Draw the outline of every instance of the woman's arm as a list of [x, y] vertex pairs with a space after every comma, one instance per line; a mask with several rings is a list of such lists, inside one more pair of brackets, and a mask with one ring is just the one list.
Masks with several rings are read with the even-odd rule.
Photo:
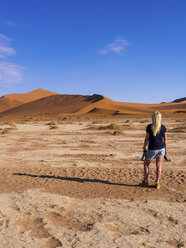
[[164, 141], [165, 151], [166, 156], [167, 154], [167, 132], [165, 132], [164, 135]]
[[144, 142], [143, 150], [146, 150], [147, 144], [148, 146], [149, 137], [149, 133], [146, 133], [146, 136]]

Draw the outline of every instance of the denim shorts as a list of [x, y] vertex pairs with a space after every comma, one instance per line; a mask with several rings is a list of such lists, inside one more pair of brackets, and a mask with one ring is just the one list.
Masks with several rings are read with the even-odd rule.
[[148, 150], [145, 155], [145, 158], [149, 160], [152, 160], [157, 157], [164, 157], [165, 153], [165, 148], [161, 148], [163, 149], [153, 150]]

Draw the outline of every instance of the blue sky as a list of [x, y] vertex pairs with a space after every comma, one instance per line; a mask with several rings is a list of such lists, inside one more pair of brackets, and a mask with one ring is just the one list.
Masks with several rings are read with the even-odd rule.
[[118, 101], [153, 103], [172, 100], [186, 96], [186, 0], [180, 0], [52, 0], [32, 0], [28, 1], [22, 0], [1, 0], [0, 13], [0, 96], [9, 93], [24, 93], [37, 88], [41, 88], [64, 94], [101, 94]]

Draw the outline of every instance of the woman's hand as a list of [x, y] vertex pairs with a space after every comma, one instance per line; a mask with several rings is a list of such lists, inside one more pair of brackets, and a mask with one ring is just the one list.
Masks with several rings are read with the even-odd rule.
[[143, 152], [146, 152], [147, 151], [146, 147], [143, 147]]
[[165, 155], [167, 155], [167, 133], [165, 131], [164, 136], [164, 141], [165, 151]]
[[146, 133], [145, 140], [144, 141], [143, 152], [147, 151], [146, 147], [147, 147], [149, 139], [149, 135], [150, 134]]

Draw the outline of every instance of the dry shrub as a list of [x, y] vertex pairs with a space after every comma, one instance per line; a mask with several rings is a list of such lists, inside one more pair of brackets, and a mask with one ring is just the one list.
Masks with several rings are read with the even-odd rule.
[[129, 123], [130, 121], [131, 120], [126, 120], [125, 123]]
[[150, 121], [148, 120], [141, 120], [140, 123], [148, 123]]
[[121, 125], [115, 124], [117, 123], [112, 123], [108, 125], [92, 125], [92, 124], [87, 126], [87, 129], [92, 130], [94, 130], [111, 131], [110, 133], [114, 135], [121, 134], [122, 134], [122, 130], [141, 130], [141, 127], [135, 126], [131, 123], [127, 122], [127, 124], [125, 121], [125, 123]]
[[117, 135], [122, 134], [122, 132], [117, 130], [116, 130], [112, 132], [112, 135]]
[[45, 125], [49, 125], [49, 129], [57, 129], [58, 127], [58, 123], [54, 121], [48, 123]]
[[53, 125], [57, 125], [57, 122], [56, 121], [52, 121], [48, 123], [45, 125], [50, 125], [48, 126]]
[[11, 129], [16, 130], [17, 130], [17, 127], [15, 123], [13, 122], [10, 124], [11, 128]]
[[134, 125], [130, 123], [131, 124], [123, 124], [122, 127], [123, 130], [128, 129], [134, 129]]
[[92, 121], [92, 124], [99, 124], [103, 122], [102, 120], [97, 120], [99, 121]]
[[2, 125], [6, 125], [9, 127], [0, 128], [0, 134], [4, 134], [9, 133], [9, 131], [13, 130], [17, 130], [17, 127], [15, 123], [11, 122], [4, 121], [6, 122], [1, 122], [0, 124]]
[[169, 132], [174, 133], [186, 133], [186, 127], [176, 127], [178, 128], [173, 128], [169, 130]]
[[120, 126], [114, 123], [111, 123], [111, 124], [104, 126], [98, 126], [97, 129], [100, 130], [119, 130], [122, 128]]
[[127, 129], [134, 129], [134, 126], [131, 122], [131, 120], [126, 120], [124, 123], [124, 125], [123, 123], [121, 128], [124, 130]]
[[10, 128], [1, 128], [0, 132], [1, 130], [1, 134], [3, 134], [10, 133], [8, 132], [13, 129]]
[[5, 134], [9, 132], [11, 130], [8, 128], [4, 128], [3, 130], [2, 128], [1, 134]]
[[97, 126], [93, 125], [87, 125], [87, 128], [85, 129], [92, 130], [97, 130]]
[[2, 125], [9, 125], [13, 122], [7, 121], [1, 121], [0, 125], [1, 124]]
[[92, 130], [96, 130], [109, 131], [104, 134], [110, 134], [115, 135], [122, 134], [122, 130], [121, 132], [122, 127], [114, 123], [112, 123], [108, 125], [102, 125], [98, 126], [94, 125], [88, 125], [88, 129]]
[[175, 122], [185, 122], [185, 120], [181, 119], [176, 119]]
[[60, 117], [59, 120], [64, 120], [62, 121], [66, 120], [69, 120], [69, 117]]
[[55, 248], [63, 246], [62, 245], [60, 241], [54, 237], [50, 237], [47, 241], [46, 243], [46, 247], [49, 248]]
[[51, 125], [50, 127], [49, 125], [49, 129], [57, 129], [59, 127], [55, 125]]

